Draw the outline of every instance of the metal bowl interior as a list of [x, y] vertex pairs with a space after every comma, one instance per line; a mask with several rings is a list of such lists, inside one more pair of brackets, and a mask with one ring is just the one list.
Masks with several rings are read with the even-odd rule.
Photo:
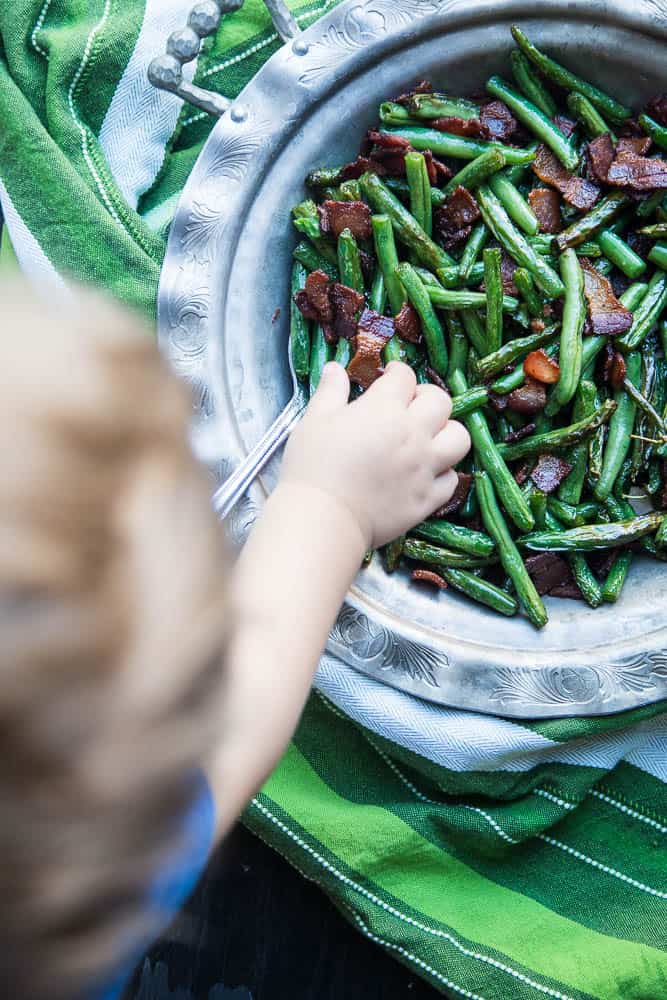
[[[289, 399], [290, 383], [287, 362], [290, 256], [295, 243], [289, 208], [305, 196], [303, 178], [314, 166], [339, 164], [353, 158], [366, 129], [376, 121], [378, 103], [426, 76], [447, 92], [466, 94], [479, 91], [493, 72], [509, 76], [510, 25], [518, 20], [533, 39], [574, 69], [635, 106], [664, 88], [665, 17], [653, 2], [605, 3], [422, 3], [419, 17], [413, 3], [349, 0], [302, 37], [310, 46], [305, 56], [287, 49], [275, 56], [242, 95], [233, 114], [216, 127], [188, 185], [171, 237], [170, 254], [161, 291], [161, 326], [166, 347], [182, 371], [204, 390], [200, 408], [212, 439], [220, 442], [220, 458], [232, 460], [252, 447]], [[348, 599], [357, 619], [333, 634], [332, 649], [356, 666], [430, 699], [507, 714], [548, 715], [609, 712], [667, 695], [667, 673], [664, 666], [667, 566], [637, 559], [619, 604], [594, 611], [577, 602], [549, 600], [550, 624], [539, 633], [523, 618], [505, 619], [450, 593], [436, 595], [410, 585], [406, 573], [386, 576], [377, 558], [358, 578]], [[427, 651], [428, 670], [394, 670], [390, 643]], [[271, 464], [254, 496], [257, 504], [276, 481], [278, 461]], [[514, 695], [497, 697], [499, 678], [522, 679]], [[630, 671], [626, 682], [612, 684], [605, 672], [619, 664]], [[198, 288], [201, 301], [192, 319], [192, 297]], [[241, 513], [241, 535], [249, 518], [247, 506]]]

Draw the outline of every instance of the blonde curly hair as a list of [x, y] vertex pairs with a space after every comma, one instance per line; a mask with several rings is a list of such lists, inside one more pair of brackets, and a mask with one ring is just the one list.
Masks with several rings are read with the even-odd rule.
[[75, 996], [117, 963], [127, 943], [146, 931], [145, 888], [179, 837], [179, 822], [193, 793], [191, 779], [212, 745], [218, 714], [225, 629], [224, 544], [220, 528], [209, 508], [210, 485], [190, 454], [187, 438], [189, 395], [163, 365], [152, 337], [129, 314], [85, 291], [66, 304], [37, 302], [34, 293], [23, 287], [2, 290], [3, 324], [0, 407], [0, 837], [0, 929], [0, 982], [13, 984], [7, 995], [35, 998]]

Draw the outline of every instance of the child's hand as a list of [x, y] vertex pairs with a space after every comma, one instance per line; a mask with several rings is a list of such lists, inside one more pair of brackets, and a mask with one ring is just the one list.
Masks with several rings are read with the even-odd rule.
[[458, 482], [453, 468], [471, 448], [468, 432], [459, 422], [449, 421], [451, 401], [447, 394], [433, 385], [417, 385], [413, 371], [402, 363], [391, 363], [384, 374], [360, 399], [348, 405], [349, 381], [343, 367], [332, 363], [325, 367], [319, 387], [300, 425], [293, 432], [285, 453], [281, 482], [287, 485], [303, 485], [323, 491], [346, 507], [356, 520], [368, 549], [388, 543], [427, 517], [450, 499]]

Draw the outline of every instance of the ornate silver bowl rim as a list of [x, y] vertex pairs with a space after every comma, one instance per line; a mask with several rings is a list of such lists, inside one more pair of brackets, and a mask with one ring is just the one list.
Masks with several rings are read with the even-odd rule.
[[[347, 0], [278, 52], [266, 64], [214, 128], [183, 192], [171, 233], [159, 291], [159, 329], [161, 345], [177, 371], [192, 383], [195, 395], [194, 442], [199, 453], [208, 463], [218, 486], [249, 447], [236, 413], [238, 390], [219, 376], [224, 367], [223, 318], [234, 295], [229, 280], [253, 197], [270, 167], [303, 124], [342, 81], [353, 80], [396, 54], [453, 31], [481, 27], [496, 20], [548, 18], [594, 23], [602, 29], [634, 31], [648, 44], [665, 46], [667, 18], [660, 0], [588, 0], [575, 6], [564, 0], [530, 4], [516, 0], [354, 0]], [[454, 619], [442, 629], [429, 619], [435, 605], [421, 604], [413, 619], [402, 620], [384, 607], [381, 588], [372, 582], [353, 588], [329, 639], [329, 651], [354, 668], [412, 694], [450, 706], [521, 718], [609, 714], [667, 697], [667, 634], [660, 600], [639, 627], [628, 619], [591, 647], [583, 641], [587, 611], [578, 609], [559, 624], [558, 643], [546, 638], [527, 641], [499, 629], [498, 647], [484, 638], [485, 612], [472, 612], [468, 634], [456, 634]], [[231, 535], [241, 543], [264, 494], [258, 484], [229, 521]]]

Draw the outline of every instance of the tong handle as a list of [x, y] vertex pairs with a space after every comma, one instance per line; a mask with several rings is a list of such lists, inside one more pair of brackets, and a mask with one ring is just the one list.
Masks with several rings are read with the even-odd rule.
[[[182, 99], [210, 114], [220, 116], [232, 105], [230, 100], [218, 94], [195, 85], [183, 77], [183, 65], [192, 61], [199, 55], [203, 40], [217, 31], [224, 15], [242, 9], [244, 0], [201, 0], [192, 9], [185, 27], [173, 33], [168, 40], [165, 54], [152, 60], [148, 69], [148, 78], [153, 86], [175, 94]], [[284, 42], [294, 39], [301, 30], [284, 0], [264, 0], [271, 15], [275, 29]]]

